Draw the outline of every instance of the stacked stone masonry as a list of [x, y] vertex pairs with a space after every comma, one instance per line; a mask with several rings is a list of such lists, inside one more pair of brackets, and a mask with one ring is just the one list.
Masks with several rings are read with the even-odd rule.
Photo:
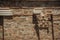
[[[34, 11], [33, 13], [33, 9], [11, 9], [14, 11], [12, 11], [14, 15], [12, 16], [4, 16], [4, 21], [3, 19], [4, 23], [3, 21], [4, 24], [4, 40], [53, 40], [52, 35], [52, 26], [50, 25], [52, 25], [51, 21], [48, 20], [51, 19], [50, 17], [50, 13], [51, 14], [56, 11], [51, 11], [52, 10], [54, 9], [44, 9], [46, 10], [42, 11], [43, 12], [45, 16], [43, 18], [40, 14], [36, 14], [35, 16], [36, 18], [33, 17]], [[59, 19], [60, 21], [60, 16], [58, 15], [53, 15], [53, 20], [56, 20], [54, 21], [53, 22], [53, 26], [54, 28], [53, 27], [54, 31], [54, 40], [60, 40], [60, 23]], [[33, 20], [36, 20], [34, 21], [38, 23], [34, 23], [33, 24]], [[3, 36], [0, 35], [0, 40], [2, 40], [1, 37]], [[3, 32], [0, 32], [0, 34], [3, 33]], [[2, 27], [0, 30], [1, 31]], [[49, 11], [47, 10], [51, 10]], [[57, 10], [57, 12], [58, 12], [58, 11]], [[38, 37], [38, 35], [39, 35], [39, 36]]]

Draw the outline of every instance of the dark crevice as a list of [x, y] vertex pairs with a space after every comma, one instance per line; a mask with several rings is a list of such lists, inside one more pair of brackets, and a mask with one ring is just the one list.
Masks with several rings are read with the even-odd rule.
[[34, 28], [36, 32], [38, 39], [39, 40], [40, 40], [40, 34], [39, 36], [40, 32], [39, 34], [39, 29], [37, 17], [34, 13], [33, 16], [33, 24], [35, 24]]
[[4, 40], [4, 31], [3, 20], [3, 16], [0, 16], [0, 27], [2, 30], [2, 40]]
[[0, 26], [3, 26], [3, 16], [0, 16]]
[[50, 17], [51, 15], [51, 19], [50, 19], [52, 27], [52, 39], [54, 40], [54, 31], [53, 20], [53, 15], [51, 13]]

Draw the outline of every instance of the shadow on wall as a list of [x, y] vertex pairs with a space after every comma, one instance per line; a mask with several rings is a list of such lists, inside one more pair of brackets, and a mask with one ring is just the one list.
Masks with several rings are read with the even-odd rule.
[[3, 26], [3, 16], [0, 16], [0, 26]]
[[37, 17], [34, 13], [33, 15], [33, 24], [35, 24], [35, 27], [34, 28], [36, 32], [38, 39], [39, 40], [40, 40], [39, 29]]
[[33, 24], [35, 24], [34, 28], [36, 32], [38, 39], [39, 40], [40, 40], [40, 34], [39, 30], [45, 29], [45, 31], [46, 29], [48, 34], [49, 32], [49, 31], [48, 27], [39, 27], [38, 24], [38, 19], [36, 15], [37, 14], [33, 14]]
[[0, 40], [4, 40], [4, 32], [3, 21], [3, 16], [0, 16], [0, 33], [3, 33], [1, 34], [0, 35], [2, 35], [2, 39], [0, 36], [1, 39]]

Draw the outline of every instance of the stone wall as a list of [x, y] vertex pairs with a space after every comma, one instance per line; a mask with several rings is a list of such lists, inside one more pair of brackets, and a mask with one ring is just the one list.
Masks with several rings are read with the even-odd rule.
[[[33, 14], [33, 9], [11, 9], [13, 10], [13, 14], [15, 15], [11, 16], [4, 16], [4, 23], [3, 21], [4, 25], [4, 40], [53, 40], [52, 29], [52, 25], [51, 21], [48, 20], [51, 19], [50, 16], [51, 15], [47, 13], [51, 13], [52, 15], [53, 11], [52, 13], [50, 9], [50, 11], [46, 11], [43, 13], [47, 14], [43, 17], [39, 14]], [[54, 26], [53, 30], [54, 28], [54, 39], [56, 40], [60, 40], [59, 36], [60, 34], [59, 35], [60, 31], [60, 26], [59, 28], [60, 24], [60, 20], [59, 22], [60, 18], [59, 19], [60, 16], [58, 15], [54, 15], [53, 18], [53, 20], [55, 20], [53, 23], [53, 28]], [[47, 10], [48, 10], [48, 9], [47, 8]], [[42, 12], [43, 12], [43, 11], [42, 10]]]

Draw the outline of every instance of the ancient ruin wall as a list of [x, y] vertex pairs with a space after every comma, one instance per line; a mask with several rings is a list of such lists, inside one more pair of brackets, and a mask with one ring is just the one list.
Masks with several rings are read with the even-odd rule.
[[[51, 24], [52, 26], [51, 22], [46, 20], [49, 20], [47, 19], [51, 17], [49, 15], [45, 15], [44, 18], [44, 22], [43, 19], [41, 16], [42, 15], [37, 14], [39, 15], [34, 15], [33, 13], [33, 9], [11, 9], [13, 10], [13, 14], [15, 15], [11, 16], [4, 16], [4, 23], [3, 21], [4, 25], [4, 40], [53, 40], [52, 32], [52, 28]], [[55, 21], [55, 23], [53, 24], [54, 26], [54, 38], [55, 40], [59, 40], [59, 35], [60, 31], [59, 33], [60, 29], [59, 31], [60, 22], [58, 21]], [[59, 21], [59, 18], [60, 16], [52, 16], [54, 17], [54, 21], [56, 19], [57, 20], [58, 19]], [[46, 13], [52, 13], [50, 11], [48, 12], [48, 10]], [[54, 10], [54, 12], [55, 12], [55, 11]], [[38, 19], [39, 19], [39, 20], [38, 21]]]

